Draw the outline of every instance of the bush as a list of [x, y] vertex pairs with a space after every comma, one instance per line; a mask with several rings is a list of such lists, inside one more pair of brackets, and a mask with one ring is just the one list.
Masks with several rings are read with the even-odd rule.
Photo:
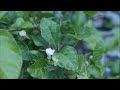
[[114, 62], [105, 63], [103, 66], [101, 63], [101, 59], [105, 56], [108, 51], [111, 51], [117, 48], [120, 44], [119, 37], [120, 39], [120, 31], [119, 27], [117, 28], [113, 31], [114, 37], [107, 39], [103, 39], [104, 33], [96, 29], [95, 25], [94, 24], [94, 20], [93, 20], [97, 12], [98, 11], [76, 11], [72, 12], [64, 11], [1, 11], [0, 14], [0, 78], [3, 79], [26, 79], [24, 78], [31, 79], [29, 78], [36, 79], [93, 79], [97, 78], [101, 79], [106, 78], [106, 74], [105, 71], [107, 70], [107, 72], [111, 72], [108, 68], [106, 69], [106, 67], [113, 67], [112, 69], [112, 75], [108, 78], [120, 78], [120, 59], [113, 63]]

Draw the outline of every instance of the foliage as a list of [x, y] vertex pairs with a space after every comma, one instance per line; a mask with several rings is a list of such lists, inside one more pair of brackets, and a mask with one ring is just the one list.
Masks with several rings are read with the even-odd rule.
[[[100, 61], [105, 54], [110, 50], [112, 50], [119, 46], [120, 44], [119, 37], [120, 39], [119, 32], [120, 30], [116, 28], [114, 32], [115, 36], [115, 39], [114, 37], [108, 40], [104, 40], [103, 37], [104, 34], [96, 29], [93, 23], [93, 16], [98, 12], [94, 11], [76, 11], [72, 12], [64, 11], [60, 12], [56, 11], [1, 11], [0, 14], [0, 78], [3, 79], [22, 79], [27, 78], [27, 79], [31, 78], [36, 79], [82, 79], [97, 78], [101, 79], [105, 77], [105, 72], [106, 65], [101, 66]], [[79, 53], [79, 47], [82, 43], [80, 42], [85, 42], [87, 47], [91, 50], [85, 54], [80, 51]], [[113, 64], [113, 68], [114, 70], [113, 75], [120, 75], [119, 69], [120, 63], [119, 61]], [[45, 51], [48, 47], [49, 48], [55, 49], [55, 53], [53, 55], [49, 56], [47, 55]], [[19, 33], [21, 30], [25, 30], [27, 34], [27, 36], [20, 36]], [[89, 19], [85, 18], [89, 16]]]

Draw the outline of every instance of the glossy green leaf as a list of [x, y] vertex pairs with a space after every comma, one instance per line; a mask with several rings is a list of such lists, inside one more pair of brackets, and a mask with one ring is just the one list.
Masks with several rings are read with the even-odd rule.
[[48, 63], [44, 60], [42, 59], [37, 60], [34, 64], [33, 64], [27, 68], [27, 70], [30, 74], [32, 77], [41, 79], [45, 77], [45, 73], [44, 68], [47, 64]]
[[44, 58], [44, 55], [39, 51], [35, 50], [31, 50], [30, 53], [30, 54], [31, 59], [38, 60], [36, 59]]
[[78, 56], [76, 51], [73, 47], [69, 46], [65, 46], [61, 51], [62, 52], [53, 54], [52, 59], [54, 61], [54, 65], [58, 65], [60, 67], [70, 70], [77, 70], [78, 68]]
[[22, 64], [22, 54], [20, 49], [18, 45], [15, 40], [10, 33], [5, 30], [0, 30], [0, 78], [5, 79], [17, 79], [19, 76], [21, 70]]
[[23, 60], [29, 60], [29, 50], [28, 46], [24, 43], [20, 41], [18, 41], [19, 47], [20, 47], [22, 52]]
[[47, 42], [39, 35], [31, 35], [31, 37], [33, 41], [36, 46], [47, 46]]
[[59, 29], [59, 25], [55, 22], [51, 20], [46, 18], [42, 18], [40, 24], [40, 29], [42, 37], [54, 48], [56, 48], [58, 44], [59, 40], [60, 30]]

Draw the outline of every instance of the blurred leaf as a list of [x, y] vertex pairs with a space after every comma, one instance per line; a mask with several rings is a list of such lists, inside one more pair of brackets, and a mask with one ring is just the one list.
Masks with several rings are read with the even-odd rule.
[[24, 19], [20, 17], [21, 18], [17, 18], [16, 21], [13, 25], [16, 27], [20, 27], [22, 24], [23, 22], [24, 24]]
[[20, 47], [22, 52], [23, 60], [29, 60], [29, 49], [27, 45], [25, 43], [18, 41], [18, 43]]
[[84, 64], [86, 60], [86, 57], [85, 56], [81, 54], [81, 56], [80, 54], [78, 59], [79, 69], [77, 70], [83, 71], [84, 67]]
[[0, 11], [0, 20], [5, 14], [9, 11]]
[[46, 69], [47, 74], [48, 72], [47, 76], [47, 79], [65, 79], [65, 74], [64, 69], [59, 67], [53, 66], [48, 66]]
[[101, 78], [101, 76], [99, 68], [97, 68], [92, 65], [90, 65], [87, 70], [88, 72], [89, 74], [90, 72], [90, 76], [91, 74], [94, 78], [99, 79]]
[[21, 26], [21, 28], [32, 28], [33, 26], [31, 25], [33, 24], [28, 21], [25, 21]]
[[74, 38], [78, 40], [82, 40], [83, 39], [79, 36], [72, 34], [65, 34], [68, 36]]
[[3, 79], [17, 79], [19, 77], [22, 65], [22, 54], [20, 49], [18, 45], [15, 40], [10, 33], [5, 30], [0, 30], [0, 78]]
[[23, 21], [25, 20], [21, 17], [17, 18], [14, 24], [13, 23], [11, 27], [13, 28], [22, 29], [28, 28], [32, 28], [32, 23], [31, 23], [28, 21]]
[[54, 17], [54, 15], [53, 11], [41, 11], [40, 16], [40, 18], [49, 18]]
[[63, 22], [62, 23], [61, 28], [61, 32], [64, 34], [74, 34], [74, 24], [73, 24], [69, 21], [65, 21]]
[[117, 48], [120, 44], [120, 39], [119, 41], [120, 37], [120, 29], [119, 28], [115, 28], [115, 30], [113, 30], [113, 36], [110, 37], [105, 39], [105, 40], [102, 41], [104, 42], [103, 46], [106, 50], [106, 52]]
[[120, 60], [118, 60], [114, 62], [112, 66], [112, 72], [115, 74], [120, 74]]
[[95, 49], [93, 51], [93, 58], [92, 59], [96, 64], [100, 62], [100, 61], [104, 55], [104, 50], [105, 52], [104, 48], [100, 45], [98, 43], [95, 47]]
[[96, 11], [84, 11], [88, 16], [93, 17], [96, 13]]
[[[100, 44], [99, 47], [101, 44], [99, 43], [102, 43], [102, 37], [101, 39], [100, 35], [96, 34], [97, 35], [92, 34], [92, 35], [86, 38], [84, 38], [84, 42], [85, 41], [88, 48], [94, 50], [97, 44]], [[96, 37], [96, 38], [95, 39], [95, 37]]]
[[84, 21], [84, 25], [74, 25], [74, 29], [73, 29], [75, 33], [76, 39], [83, 40], [81, 39], [89, 38], [89, 37], [95, 30], [95, 28], [92, 22], [90, 21], [89, 20], [86, 24]]
[[84, 73], [77, 74], [77, 79], [89, 79], [87, 72], [82, 72]]
[[29, 79], [28, 76], [29, 78], [29, 74], [26, 69], [22, 68], [21, 71], [20, 75], [18, 79]]
[[77, 11], [76, 14], [76, 25], [78, 26], [82, 26], [86, 21], [86, 17], [83, 11]]

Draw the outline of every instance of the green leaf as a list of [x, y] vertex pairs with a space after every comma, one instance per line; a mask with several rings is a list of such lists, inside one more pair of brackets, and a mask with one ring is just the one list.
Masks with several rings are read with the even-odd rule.
[[89, 20], [85, 25], [85, 26], [90, 33], [89, 33], [88, 37], [83, 38], [86, 43], [87, 47], [90, 49], [94, 50], [96, 45], [99, 44], [104, 43], [102, 41], [103, 37], [102, 39], [102, 33], [100, 31], [96, 30], [95, 26], [93, 25], [93, 21]]
[[5, 14], [9, 11], [0, 11], [0, 20]]
[[[67, 45], [71, 46], [75, 46], [78, 42], [77, 36], [76, 36], [72, 34], [67, 34], [62, 37], [61, 45], [63, 46]], [[78, 36], [78, 38], [79, 38], [79, 37]]]
[[23, 21], [25, 20], [21, 17], [20, 17], [16, 19], [16, 21], [11, 27], [19, 29], [32, 28], [32, 23], [31, 23], [28, 21]]
[[92, 65], [90, 65], [87, 70], [89, 72], [87, 73], [91, 73], [89, 74], [95, 78], [101, 78], [101, 74], [99, 68], [97, 68]]
[[95, 16], [96, 11], [84, 11], [88, 16], [93, 17], [94, 14]]
[[58, 65], [60, 67], [70, 70], [77, 70], [78, 68], [78, 58], [76, 50], [72, 47], [70, 46], [66, 46], [60, 51], [62, 52], [53, 54], [52, 59], [54, 61], [54, 65]]
[[[100, 36], [98, 34], [98, 38], [97, 36], [92, 34], [92, 35], [86, 38], [84, 38], [84, 42], [85, 41], [88, 48], [92, 50], [94, 50], [97, 44], [102, 43], [102, 40]], [[96, 37], [96, 38], [95, 39], [95, 37]]]
[[79, 36], [72, 34], [65, 34], [68, 36], [74, 38], [78, 40], [82, 40], [83, 39]]
[[101, 64], [97, 65], [92, 65], [88, 66], [87, 71], [91, 76], [95, 78], [99, 78], [99, 79], [104, 77], [104, 72], [105, 74], [104, 70], [105, 72], [105, 67], [100, 65]]
[[102, 41], [104, 42], [103, 46], [106, 50], [106, 52], [112, 50], [116, 49], [120, 44], [120, 39], [119, 41], [120, 37], [120, 28], [115, 28], [113, 31], [113, 35], [115, 36], [112, 36], [108, 38], [107, 38], [104, 40]]
[[86, 17], [83, 11], [77, 11], [75, 17], [76, 15], [76, 25], [78, 26], [82, 26], [86, 21]]
[[15, 23], [16, 27], [20, 27], [22, 24], [23, 22], [24, 24], [24, 19], [20, 17], [21, 18], [17, 18]]
[[32, 59], [36, 60], [42, 58], [43, 60], [44, 56], [40, 51], [35, 50], [31, 50], [30, 53], [31, 60]]
[[77, 79], [89, 79], [87, 72], [82, 72], [84, 73], [77, 74]]
[[113, 63], [112, 68], [112, 72], [115, 74], [120, 74], [120, 59], [118, 60], [117, 61]]
[[45, 77], [45, 73], [44, 68], [47, 64], [48, 63], [44, 60], [42, 59], [37, 60], [34, 64], [33, 64], [27, 68], [27, 70], [30, 74], [31, 76], [35, 78], [39, 78], [40, 79]]
[[77, 68], [81, 71], [83, 71], [84, 67], [84, 64], [86, 60], [86, 57], [85, 56], [81, 54], [81, 55], [78, 56], [78, 60], [79, 68]]
[[39, 35], [31, 35], [31, 37], [33, 41], [36, 46], [47, 46], [47, 42]]
[[54, 48], [56, 48], [58, 44], [59, 40], [60, 30], [59, 29], [59, 25], [55, 22], [51, 20], [46, 18], [42, 18], [40, 24], [40, 29], [42, 37]]
[[19, 76], [21, 70], [22, 64], [22, 54], [20, 49], [18, 45], [15, 40], [10, 33], [5, 30], [0, 30], [0, 78], [5, 79], [17, 79]]
[[77, 26], [74, 28], [75, 34], [73, 37], [79, 40], [81, 40], [90, 36], [91, 34], [90, 28], [89, 30], [88, 28], [81, 26]]
[[22, 52], [23, 60], [29, 60], [29, 50], [28, 46], [24, 43], [20, 41], [18, 41], [18, 43], [20, 47]]
[[99, 62], [102, 58], [104, 56], [105, 52], [104, 48], [100, 45], [97, 44], [95, 47], [94, 51], [93, 52], [93, 60], [96, 64], [99, 63]]
[[47, 74], [48, 72], [47, 77], [47, 79], [64, 79], [65, 78], [65, 74], [64, 69], [59, 67], [53, 66], [47, 66], [46, 69]]
[[24, 21], [26, 22], [22, 23], [21, 27], [24, 28], [32, 28], [33, 26], [31, 25], [33, 24], [28, 21]]
[[48, 18], [54, 17], [54, 12], [52, 11], [41, 11], [40, 18], [45, 18], [43, 17]]
[[73, 28], [74, 30], [74, 24], [73, 23], [69, 21], [66, 21], [61, 23], [62, 24], [60, 28], [61, 28], [61, 32], [65, 34], [73, 34], [74, 32]]

